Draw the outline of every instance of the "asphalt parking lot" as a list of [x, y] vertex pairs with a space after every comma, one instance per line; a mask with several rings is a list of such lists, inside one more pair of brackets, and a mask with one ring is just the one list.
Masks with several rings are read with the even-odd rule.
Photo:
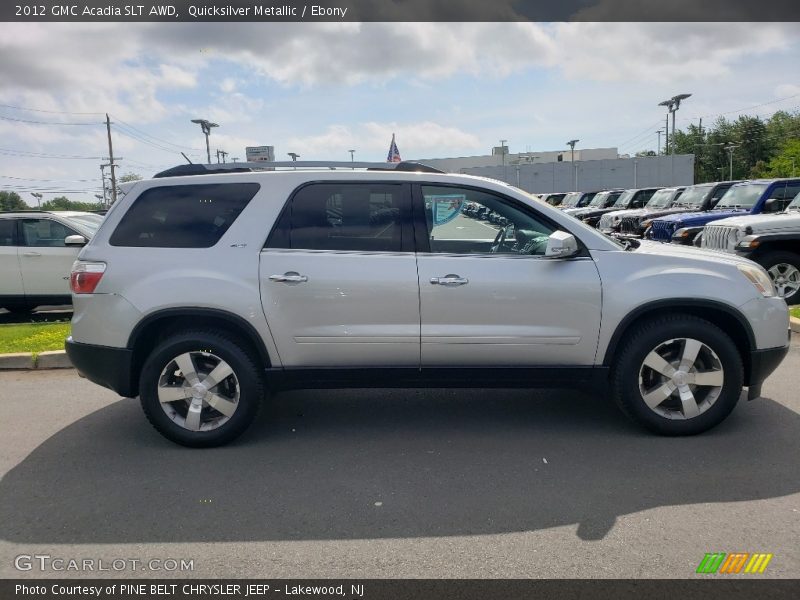
[[[149, 427], [136, 401], [124, 399], [78, 378], [74, 371], [0, 372], [0, 515], [0, 577], [162, 576], [291, 578], [312, 577], [512, 578], [517, 577], [691, 577], [706, 552], [773, 552], [766, 577], [800, 577], [800, 396], [797, 392], [800, 346], [796, 340], [788, 358], [764, 386], [765, 400], [742, 402], [724, 424], [703, 436], [681, 439], [654, 437], [629, 424], [614, 408], [599, 398], [563, 391], [407, 390], [308, 391], [277, 394], [265, 408], [256, 425], [231, 447], [195, 451], [172, 445]], [[92, 573], [14, 569], [14, 558], [22, 554], [81, 559], [192, 559], [193, 572], [131, 571]]]

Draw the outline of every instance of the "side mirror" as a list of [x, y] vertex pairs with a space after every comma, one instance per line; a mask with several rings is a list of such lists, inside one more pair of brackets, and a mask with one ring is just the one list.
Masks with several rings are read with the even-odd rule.
[[781, 199], [775, 198], [769, 198], [765, 203], [764, 208], [764, 212], [780, 212], [783, 208], [783, 203]]
[[572, 234], [559, 230], [550, 235], [548, 239], [545, 251], [545, 257], [554, 258], [564, 258], [576, 255], [579, 250], [577, 240]]
[[84, 246], [89, 242], [84, 236], [80, 235], [70, 235], [65, 238], [65, 246], [80, 247]]

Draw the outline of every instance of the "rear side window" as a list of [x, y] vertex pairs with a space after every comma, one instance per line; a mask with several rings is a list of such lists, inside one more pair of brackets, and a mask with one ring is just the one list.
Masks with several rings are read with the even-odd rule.
[[186, 248], [207, 248], [216, 244], [259, 190], [260, 185], [256, 183], [232, 183], [168, 186], [153, 188], [145, 191], [135, 200], [116, 228], [110, 239], [110, 244], [114, 246]]
[[13, 246], [14, 244], [16, 221], [12, 219], [0, 219], [0, 246]]
[[282, 215], [268, 242], [267, 247], [315, 250], [394, 252], [402, 250], [403, 228], [410, 205], [407, 196], [407, 187], [399, 184], [363, 183], [321, 183], [304, 186], [294, 195]]

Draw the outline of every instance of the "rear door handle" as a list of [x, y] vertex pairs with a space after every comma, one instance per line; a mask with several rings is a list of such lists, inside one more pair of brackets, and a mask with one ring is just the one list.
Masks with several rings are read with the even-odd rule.
[[453, 274], [449, 274], [443, 277], [434, 277], [430, 279], [430, 283], [435, 285], [454, 286], [458, 286], [468, 284], [469, 282], [468, 278], [463, 278], [458, 275]]
[[24, 251], [23, 256], [28, 257], [40, 257], [41, 255], [40, 253], [36, 252], [25, 252]]
[[301, 275], [296, 272], [287, 272], [282, 275], [276, 274], [269, 276], [269, 280], [276, 282], [299, 283], [308, 281], [308, 277], [304, 275]]

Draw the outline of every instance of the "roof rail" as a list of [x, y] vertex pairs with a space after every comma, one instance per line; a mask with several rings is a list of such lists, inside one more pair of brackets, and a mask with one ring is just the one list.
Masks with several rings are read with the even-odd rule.
[[176, 166], [157, 173], [152, 177], [156, 178], [241, 172], [250, 172], [262, 170], [289, 169], [328, 169], [333, 170], [342, 169], [346, 170], [359, 169], [412, 172], [444, 173], [444, 171], [417, 162], [407, 161], [397, 163], [337, 161], [259, 161], [255, 162], [242, 162], [215, 164], [188, 164]]

